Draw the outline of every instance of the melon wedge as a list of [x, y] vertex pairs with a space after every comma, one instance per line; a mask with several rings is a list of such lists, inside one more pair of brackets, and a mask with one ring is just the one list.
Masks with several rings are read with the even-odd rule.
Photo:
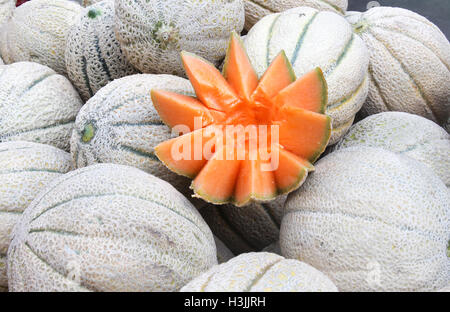
[[[183, 52], [182, 59], [188, 76], [195, 90], [197, 99], [158, 90], [152, 90], [152, 96], [156, 109], [165, 123], [169, 126], [182, 123], [192, 128], [194, 118], [199, 116], [203, 118], [202, 128], [160, 144], [155, 149], [156, 155], [168, 168], [177, 173], [194, 179], [191, 185], [195, 196], [215, 204], [233, 203], [238, 206], [243, 206], [256, 201], [270, 201], [280, 195], [288, 193], [300, 187], [310, 171], [314, 170], [313, 163], [325, 149], [329, 141], [331, 130], [331, 119], [324, 114], [327, 98], [327, 86], [321, 70], [317, 68], [296, 81], [291, 66], [283, 51], [277, 56], [259, 81], [256, 74], [237, 34], [232, 33], [223, 72], [224, 76], [206, 60], [192, 54]], [[193, 143], [193, 148], [185, 147], [180, 150], [180, 146], [185, 146]], [[195, 151], [202, 150], [200, 157]]]

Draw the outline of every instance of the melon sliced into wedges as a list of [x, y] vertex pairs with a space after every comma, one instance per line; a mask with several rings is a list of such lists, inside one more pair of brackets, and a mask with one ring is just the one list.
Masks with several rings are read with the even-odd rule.
[[[331, 119], [324, 114], [327, 98], [327, 86], [321, 70], [317, 68], [296, 81], [291, 66], [283, 51], [279, 54], [259, 81], [237, 34], [232, 34], [223, 72], [224, 76], [206, 60], [192, 54], [183, 52], [182, 59], [188, 76], [197, 95], [196, 99], [159, 90], [151, 90], [155, 107], [164, 122], [170, 127], [183, 122], [192, 129], [194, 117], [202, 117], [201, 129], [197, 129], [192, 132], [162, 143], [156, 147], [155, 152], [158, 157], [168, 168], [177, 173], [194, 179], [191, 186], [195, 196], [216, 204], [232, 203], [238, 206], [243, 206], [255, 201], [270, 201], [280, 195], [288, 193], [300, 187], [310, 171], [314, 170], [313, 163], [325, 149], [329, 141], [331, 130]], [[179, 149], [187, 144], [193, 144], [191, 148]], [[229, 135], [228, 128], [232, 129], [233, 135]], [[203, 151], [199, 158], [198, 149]]]

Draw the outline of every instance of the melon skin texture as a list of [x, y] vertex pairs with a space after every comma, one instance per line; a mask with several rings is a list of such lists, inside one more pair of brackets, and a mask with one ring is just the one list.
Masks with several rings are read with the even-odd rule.
[[448, 284], [450, 280], [450, 261], [446, 254], [450, 231], [450, 194], [441, 180], [425, 166], [412, 158], [377, 148], [365, 147], [354, 147], [336, 151], [321, 159], [316, 165], [316, 170], [298, 192], [292, 193], [286, 203], [280, 233], [280, 243], [283, 256], [306, 262], [328, 275], [341, 291], [430, 291], [439, 289]]
[[25, 3], [19, 7], [15, 9], [13, 16], [4, 26], [3, 42], [0, 46], [0, 50], [5, 62], [9, 64], [14, 62], [27, 61], [35, 62], [48, 66], [60, 74], [66, 75], [66, 70], [64, 57], [66, 45], [66, 39], [70, 26], [74, 23], [76, 16], [81, 12], [82, 7], [73, 1], [57, 0], [34, 0]]
[[72, 170], [72, 166], [71, 155], [64, 151], [48, 145], [22, 141], [14, 141], [0, 143], [0, 255], [0, 289], [7, 289], [8, 284], [6, 270], [6, 255], [10, 242], [10, 234], [13, 227], [19, 219], [22, 213], [39, 193], [43, 189], [53, 180]]
[[179, 53], [184, 50], [189, 52], [193, 52], [218, 66], [225, 55], [230, 34], [233, 30], [240, 34], [243, 28], [245, 16], [243, 0], [224, 0], [210, 1], [188, 0], [181, 1], [177, 0], [161, 0], [149, 1], [139, 0], [133, 1], [115, 0], [116, 12], [116, 35], [126, 56], [131, 63], [143, 73], [170, 74], [181, 76], [185, 75]]
[[234, 257], [234, 254], [229, 249], [218, 237], [214, 235], [214, 240], [216, 245], [217, 255], [217, 260], [219, 264], [226, 262]]
[[137, 72], [133, 67], [126, 59], [115, 36], [114, 27], [114, 0], [106, 0], [93, 5], [83, 10], [75, 23], [70, 29], [67, 41], [65, 55], [65, 59], [68, 76], [76, 87], [85, 102], [96, 93], [99, 89], [115, 79], [134, 74]]
[[276, 242], [279, 238], [279, 229], [281, 222], [283, 205], [287, 196], [282, 196], [271, 202], [263, 203], [252, 203], [243, 207], [239, 207], [232, 205], [219, 206], [208, 204], [199, 200], [195, 200], [194, 204], [208, 224], [214, 234], [223, 241], [234, 254], [238, 254], [255, 251], [260, 251], [269, 244]]
[[161, 142], [171, 138], [171, 131], [161, 120], [153, 105], [150, 92], [154, 88], [166, 90], [193, 96], [195, 94], [189, 81], [183, 78], [167, 75], [138, 74], [115, 80], [98, 91], [83, 107], [78, 114], [71, 140], [71, 152], [77, 168], [88, 166], [97, 163], [112, 163], [132, 166], [143, 170], [171, 183], [178, 189], [188, 191], [189, 180], [172, 172], [163, 165], [154, 154], [154, 147]]
[[352, 23], [355, 31], [365, 42], [370, 52], [369, 80], [370, 84], [368, 98], [360, 113], [365, 116], [387, 111], [401, 111], [419, 115], [434, 121], [443, 126], [449, 118], [450, 104], [450, 44], [443, 33], [437, 27], [424, 17], [405, 9], [388, 7], [375, 7], [362, 14], [352, 14], [346, 18]]
[[323, 11], [329, 11], [340, 14], [345, 14], [348, 6], [348, 0], [275, 0], [244, 0], [245, 8], [245, 13], [246, 15], [244, 27], [247, 31], [263, 17], [273, 13], [282, 12], [297, 7], [305, 6], [314, 8]]
[[296, 260], [286, 259], [281, 256], [275, 254], [264, 252], [253, 252], [240, 255], [223, 264], [214, 267], [201, 275], [189, 283], [180, 290], [183, 292], [282, 292], [288, 291], [293, 292], [336, 292], [337, 288], [328, 277], [308, 264]]
[[320, 67], [324, 73], [328, 86], [328, 102], [327, 113], [333, 120], [333, 128], [329, 145], [335, 144], [346, 132], [353, 122], [355, 115], [360, 109], [366, 99], [369, 85], [368, 74], [369, 53], [363, 41], [353, 33], [351, 25], [340, 15], [330, 12], [321, 12], [315, 9], [307, 7], [299, 7], [280, 13], [268, 15], [259, 21], [249, 32], [245, 38], [244, 43], [251, 61], [258, 75], [262, 75], [268, 67], [273, 58], [282, 50], [284, 50], [293, 67], [296, 76], [300, 77], [316, 67]]
[[0, 25], [1, 25], [7, 21], [12, 15], [15, 8], [15, 5], [16, 1], [12, 0], [0, 0]]
[[335, 150], [341, 149], [354, 146], [367, 146], [378, 147], [416, 159], [426, 165], [433, 170], [435, 174], [439, 176], [447, 187], [450, 187], [450, 135], [442, 128], [435, 123], [425, 118], [419, 116], [401, 112], [385, 112], [370, 116], [352, 126], [348, 133], [339, 143], [335, 145]]
[[188, 282], [217, 263], [216, 250], [213, 235], [201, 217], [189, 201], [166, 182], [133, 167], [109, 164], [99, 164], [71, 172], [57, 179], [34, 200], [13, 230], [13, 238], [8, 253], [8, 275], [10, 291], [177, 291]]
[[68, 79], [46, 66], [31, 62], [20, 62], [0, 67], [0, 142], [22, 140], [48, 144], [68, 151], [70, 139], [76, 116], [83, 103], [78, 94]]

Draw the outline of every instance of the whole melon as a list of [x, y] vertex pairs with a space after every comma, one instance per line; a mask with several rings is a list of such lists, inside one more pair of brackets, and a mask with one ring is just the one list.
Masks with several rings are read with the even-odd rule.
[[335, 145], [335, 150], [355, 146], [367, 146], [378, 147], [416, 159], [431, 168], [442, 180], [450, 188], [450, 135], [442, 128], [435, 123], [425, 118], [412, 114], [400, 112], [385, 112], [370, 116], [352, 126], [347, 134], [339, 143]]
[[331, 11], [340, 14], [345, 14], [348, 6], [348, 0], [244, 0], [245, 10], [245, 28], [247, 31], [262, 18], [267, 15], [274, 13], [282, 12], [292, 8], [303, 6], [312, 7], [319, 10]]
[[419, 115], [443, 125], [448, 121], [450, 109], [450, 44], [443, 33], [437, 27], [424, 17], [405, 9], [388, 7], [375, 7], [362, 14], [352, 14], [346, 18], [351, 22], [356, 33], [364, 40], [370, 51], [369, 79], [370, 83], [368, 98], [360, 113], [364, 116], [386, 111], [401, 111]]
[[181, 289], [182, 292], [323, 292], [336, 292], [337, 288], [328, 277], [308, 264], [296, 260], [286, 259], [281, 256], [275, 254], [264, 252], [253, 252], [240, 255], [227, 262], [214, 267], [193, 280]]
[[234, 257], [234, 255], [229, 249], [218, 237], [214, 235], [215, 245], [216, 243], [217, 256], [218, 264], [226, 262]]
[[446, 253], [450, 234], [450, 194], [442, 181], [431, 170], [412, 158], [381, 149], [363, 146], [338, 150], [321, 159], [316, 165], [316, 170], [298, 192], [291, 194], [286, 203], [280, 233], [280, 243], [283, 256], [306, 262], [328, 275], [341, 291], [423, 291], [436, 290], [448, 284], [450, 280], [450, 261]]
[[115, 36], [114, 27], [114, 0], [105, 0], [89, 7], [83, 10], [75, 23], [70, 29], [67, 40], [65, 55], [65, 59], [68, 76], [79, 92], [85, 102], [96, 93], [99, 89], [115, 79], [134, 74], [137, 72], [126, 59]]
[[172, 172], [163, 165], [154, 154], [154, 147], [161, 142], [171, 137], [171, 131], [161, 120], [153, 105], [150, 92], [153, 88], [166, 90], [193, 96], [195, 93], [189, 81], [183, 78], [167, 75], [138, 74], [115, 80], [98, 91], [83, 107], [78, 114], [71, 140], [71, 151], [75, 164], [79, 168], [98, 163], [113, 163], [132, 166], [139, 168], [158, 177], [168, 181], [180, 190], [189, 188], [189, 180]]
[[0, 0], [0, 25], [1, 25], [7, 21], [12, 15], [15, 8], [16, 1], [14, 0]]
[[330, 12], [321, 12], [315, 9], [307, 7], [299, 7], [279, 13], [269, 15], [260, 20], [249, 32], [244, 41], [248, 54], [258, 75], [262, 75], [276, 56], [283, 50], [291, 62], [296, 75], [300, 77], [317, 67], [322, 69], [328, 84], [328, 102], [327, 113], [333, 120], [333, 129], [329, 145], [336, 143], [346, 132], [353, 122], [355, 115], [360, 109], [366, 98], [369, 84], [368, 73], [369, 53], [363, 41], [353, 33], [351, 25], [340, 15]]
[[48, 145], [22, 141], [14, 141], [0, 143], [0, 289], [7, 289], [8, 284], [6, 272], [6, 255], [10, 242], [10, 235], [11, 231], [23, 212], [42, 189], [46, 186], [53, 180], [66, 173], [72, 169], [71, 157], [69, 153]]
[[238, 34], [242, 31], [245, 17], [243, 0], [221, 0], [209, 1], [187, 0], [182, 1], [176, 0], [156, 0], [152, 1], [142, 0], [131, 1], [123, 0], [116, 0], [115, 4], [116, 10], [116, 35], [127, 58], [136, 68], [145, 73], [168, 74], [184, 76], [184, 71], [180, 56], [181, 51], [193, 52], [218, 66], [225, 56], [230, 33], [235, 30]]
[[223, 241], [234, 254], [239, 254], [254, 251], [260, 251], [269, 244], [276, 242], [279, 238], [279, 229], [281, 222], [283, 205], [287, 196], [282, 196], [271, 202], [263, 203], [253, 203], [243, 207], [238, 207], [230, 204], [222, 206], [213, 205], [199, 200], [194, 200], [194, 204], [211, 229], [214, 234]]
[[0, 67], [0, 142], [22, 140], [52, 145], [65, 150], [69, 150], [69, 143], [76, 116], [83, 103], [78, 94], [68, 79], [46, 66], [31, 62], [20, 62]]
[[166, 182], [133, 167], [109, 164], [99, 164], [71, 172], [55, 180], [33, 201], [13, 230], [13, 237], [8, 253], [8, 275], [10, 291], [177, 291], [188, 282], [217, 263], [216, 250], [213, 235], [204, 221], [189, 201]]
[[35, 0], [27, 2], [16, 8], [12, 17], [4, 26], [4, 32], [0, 51], [6, 63], [10, 63], [24, 61], [30, 61], [42, 64], [48, 66], [60, 74], [66, 74], [66, 70], [64, 57], [66, 44], [66, 38], [70, 27], [74, 22], [77, 15], [81, 12], [82, 8], [80, 5], [72, 1], [60, 0]]

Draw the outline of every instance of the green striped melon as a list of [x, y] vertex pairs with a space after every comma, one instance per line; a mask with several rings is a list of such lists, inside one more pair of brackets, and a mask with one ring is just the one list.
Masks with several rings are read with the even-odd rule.
[[6, 255], [10, 242], [10, 234], [13, 227], [19, 219], [22, 213], [41, 190], [45, 188], [50, 182], [66, 173], [72, 169], [72, 163], [70, 154], [54, 147], [47, 145], [30, 142], [20, 141], [0, 143], [0, 289], [7, 289], [8, 285], [6, 270]]
[[167, 75], [138, 74], [115, 80], [98, 91], [83, 107], [78, 114], [71, 140], [71, 151], [75, 163], [78, 168], [98, 163], [113, 163], [127, 165], [139, 168], [170, 182], [178, 188], [188, 190], [189, 180], [172, 172], [163, 165], [154, 154], [154, 146], [170, 138], [172, 132], [161, 120], [152, 103], [150, 92], [153, 88], [194, 96], [194, 91], [189, 81], [183, 78]]
[[13, 14], [13, 12], [15, 8], [16, 1], [14, 0], [0, 0], [0, 25], [1, 25], [7, 21]]
[[263, 17], [273, 13], [282, 12], [292, 8], [304, 6], [312, 7], [319, 10], [330, 11], [340, 14], [345, 14], [348, 6], [348, 0], [244, 0], [245, 8], [245, 28], [247, 31]]
[[190, 282], [180, 290], [183, 292], [292, 292], [336, 292], [337, 288], [328, 277], [308, 264], [292, 259], [286, 259], [281, 256], [275, 254], [264, 252], [253, 252], [240, 255], [227, 262], [214, 267], [209, 270]]
[[11, 291], [177, 291], [188, 282], [217, 263], [216, 250], [213, 235], [204, 221], [189, 201], [166, 182], [133, 167], [110, 164], [99, 164], [71, 172], [53, 181], [31, 204], [13, 230], [13, 237], [8, 253], [8, 271], [9, 287]]
[[355, 146], [367, 146], [378, 147], [408, 156], [422, 162], [435, 172], [449, 188], [450, 186], [450, 135], [442, 128], [435, 123], [425, 118], [416, 115], [400, 112], [385, 112], [370, 116], [352, 126], [348, 133], [334, 148], [339, 149]]
[[30, 62], [19, 62], [0, 67], [0, 142], [22, 140], [52, 145], [65, 150], [69, 150], [69, 143], [76, 116], [83, 103], [78, 94], [68, 79], [46, 66]]
[[218, 264], [226, 262], [234, 257], [234, 255], [229, 249], [218, 237], [214, 235], [215, 245], [216, 243], [217, 256]]
[[299, 7], [280, 13], [268, 15], [259, 21], [249, 32], [244, 41], [249, 56], [258, 75], [262, 75], [279, 52], [283, 49], [291, 62], [296, 75], [300, 77], [316, 67], [320, 67], [324, 73], [328, 84], [328, 102], [327, 113], [333, 120], [333, 129], [329, 145], [336, 143], [346, 132], [353, 122], [355, 115], [360, 109], [366, 98], [368, 90], [368, 71], [369, 53], [364, 43], [357, 35], [353, 34], [351, 25], [341, 16], [335, 13], [319, 11], [308, 7]]
[[280, 233], [280, 243], [283, 256], [306, 262], [328, 275], [341, 291], [423, 291], [436, 290], [450, 283], [450, 260], [447, 254], [448, 241], [450, 237], [450, 193], [440, 178], [424, 165], [409, 157], [378, 148], [360, 146], [335, 151], [320, 160], [315, 166], [315, 172], [297, 192], [291, 194], [286, 203]]
[[177, 0], [137, 0], [133, 1], [123, 0], [116, 0], [115, 4], [116, 10], [116, 35], [127, 58], [133, 65], [143, 73], [170, 74], [181, 76], [185, 75], [180, 56], [182, 50], [195, 53], [218, 66], [225, 56], [231, 31], [242, 32], [245, 17], [243, 0], [220, 0], [210, 1], [188, 0], [181, 1]]
[[42, 64], [48, 66], [60, 74], [66, 74], [66, 70], [64, 57], [66, 44], [66, 38], [70, 27], [74, 22], [76, 17], [81, 11], [82, 7], [73, 1], [59, 0], [35, 0], [27, 2], [16, 8], [12, 17], [4, 26], [4, 33], [1, 40], [4, 41], [0, 46], [2, 56], [6, 63], [10, 63], [24, 61], [30, 61]]
[[419, 115], [434, 121], [444, 126], [450, 117], [450, 44], [446, 37], [437, 27], [424, 17], [405, 9], [386, 7], [375, 7], [362, 14], [353, 13], [346, 18], [352, 23], [356, 33], [364, 40], [370, 51], [369, 79], [370, 83], [368, 98], [361, 111], [364, 116], [386, 111], [401, 111]]
[[195, 200], [194, 204], [210, 227], [214, 234], [223, 241], [228, 248], [235, 254], [239, 254], [254, 251], [260, 251], [269, 244], [276, 242], [279, 238], [279, 229], [281, 222], [283, 205], [287, 196], [282, 196], [274, 201], [265, 203], [255, 203], [242, 207], [238, 207], [233, 205], [217, 206]]
[[79, 92], [82, 98], [86, 101], [91, 97], [102, 87], [111, 81], [115, 79], [134, 74], [136, 71], [128, 62], [123, 54], [119, 44], [115, 37], [114, 28], [114, 0], [105, 0], [89, 7], [83, 10], [75, 23], [71, 28], [68, 35], [65, 54], [65, 59], [68, 76]]

